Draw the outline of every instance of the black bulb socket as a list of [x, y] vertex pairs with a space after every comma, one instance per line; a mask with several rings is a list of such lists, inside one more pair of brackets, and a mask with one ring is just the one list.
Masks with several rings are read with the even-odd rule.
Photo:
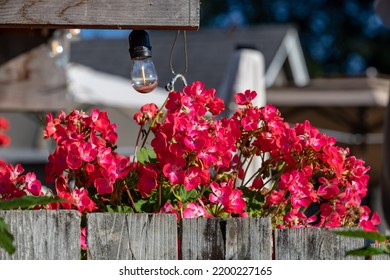
[[129, 46], [130, 46], [129, 50], [131, 59], [140, 59], [147, 58], [152, 56], [150, 41], [149, 36], [147, 32], [143, 30], [134, 30], [130, 33], [129, 38]]

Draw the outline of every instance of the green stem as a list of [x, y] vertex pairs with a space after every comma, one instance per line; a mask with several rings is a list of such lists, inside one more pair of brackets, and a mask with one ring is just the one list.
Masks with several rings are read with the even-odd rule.
[[252, 175], [245, 183], [244, 185], [244, 181], [251, 165], [253, 160], [255, 156], [255, 154], [252, 154], [246, 167], [245, 170], [243, 177], [243, 180], [241, 182], [241, 186], [240, 186], [241, 188], [246, 186], [253, 178], [255, 178], [259, 172], [259, 170]]
[[153, 118], [151, 123], [146, 133], [146, 137], [145, 135], [144, 140], [141, 146], [141, 148], [145, 146], [147, 139], [151, 131], [153, 126], [154, 126], [156, 121], [160, 114], [160, 113], [165, 106], [168, 100], [168, 97], [167, 97], [164, 102], [162, 106], [159, 109]]
[[138, 146], [139, 142], [142, 132], [142, 130], [143, 126], [141, 126], [138, 133], [135, 145], [133, 154], [133, 158], [132, 163], [134, 163], [136, 159], [136, 157], [138, 150]]

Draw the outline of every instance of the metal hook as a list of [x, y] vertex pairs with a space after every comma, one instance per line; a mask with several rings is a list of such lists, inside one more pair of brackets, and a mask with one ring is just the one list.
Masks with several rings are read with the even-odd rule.
[[171, 49], [170, 51], [169, 62], [170, 69], [174, 77], [166, 86], [167, 91], [173, 91], [174, 89], [174, 85], [177, 79], [180, 78], [183, 82], [186, 87], [187, 83], [187, 82], [184, 76], [187, 72], [188, 68], [188, 61], [187, 48], [187, 44], [186, 31], [183, 31], [184, 51], [185, 66], [183, 74], [176, 74], [176, 73], [173, 68], [173, 51], [175, 47], [178, 38], [180, 34], [180, 30], [178, 30]]
[[166, 90], [170, 92], [173, 91], [174, 91], [174, 85], [178, 78], [180, 78], [182, 81], [185, 87], [186, 85], [187, 87], [187, 82], [185, 77], [181, 74], [176, 74], [174, 78], [166, 85]]

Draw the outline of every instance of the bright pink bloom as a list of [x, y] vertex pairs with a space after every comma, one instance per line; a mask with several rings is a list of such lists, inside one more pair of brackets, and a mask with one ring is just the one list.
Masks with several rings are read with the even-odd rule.
[[67, 145], [68, 152], [66, 158], [66, 162], [70, 169], [77, 169], [82, 166], [82, 161], [79, 150], [79, 144], [73, 143], [68, 146]]
[[327, 180], [326, 178], [322, 177], [318, 179], [319, 183], [321, 183], [317, 191], [317, 195], [320, 196], [325, 199], [330, 199], [335, 197], [339, 194], [338, 179], [336, 178], [330, 179], [332, 180]]
[[242, 118], [241, 123], [245, 131], [250, 131], [258, 129], [259, 120], [260, 114], [259, 110], [258, 110], [254, 108], [247, 109], [245, 117]]
[[218, 115], [223, 111], [224, 111], [225, 107], [223, 100], [220, 98], [214, 98], [208, 105], [209, 109], [213, 116], [217, 116]]
[[316, 220], [316, 216], [312, 216], [308, 217], [302, 212], [298, 211], [297, 209], [293, 209], [288, 213], [284, 216], [284, 222], [288, 227], [293, 228], [298, 228], [310, 226], [308, 225]]
[[152, 191], [158, 187], [158, 184], [157, 179], [158, 175], [156, 171], [152, 168], [154, 167], [150, 165], [145, 166], [141, 165], [139, 167], [139, 178], [138, 182], [137, 187], [141, 194], [143, 198], [146, 198]]
[[257, 95], [257, 94], [255, 91], [247, 90], [243, 93], [237, 93], [235, 96], [236, 103], [239, 105], [249, 105], [254, 99]]
[[162, 208], [161, 206], [160, 213], [171, 213], [176, 215], [176, 218], [179, 223], [180, 219], [180, 215], [178, 211], [173, 207], [171, 203], [167, 202], [166, 202]]
[[172, 113], [178, 112], [182, 107], [183, 106], [182, 99], [182, 94], [179, 92], [173, 91], [169, 93], [167, 102], [165, 106], [167, 109], [168, 110]]
[[171, 184], [175, 185], [176, 184], [182, 184], [184, 181], [184, 176], [185, 174], [183, 168], [185, 167], [186, 163], [187, 162], [183, 159], [179, 158], [170, 158], [172, 159], [168, 159], [167, 163], [164, 165], [163, 170], [164, 175], [168, 178], [169, 178]]
[[215, 203], [215, 204], [220, 203], [224, 208], [226, 212], [230, 214], [233, 213], [241, 214], [245, 210], [246, 204], [245, 200], [242, 198], [243, 192], [240, 190], [233, 188], [233, 181], [229, 180], [228, 182], [222, 182], [219, 184], [215, 182], [211, 182], [210, 186], [213, 192], [209, 197], [210, 202]]
[[94, 185], [98, 193], [98, 194], [102, 195], [107, 194], [111, 194], [114, 190], [113, 184], [109, 179], [105, 178], [98, 178], [94, 180]]
[[0, 130], [1, 130], [5, 131], [9, 129], [9, 123], [7, 119], [3, 117], [0, 117]]
[[85, 211], [89, 212], [93, 212], [94, 210], [98, 209], [94, 202], [91, 199], [88, 195], [88, 191], [86, 189], [82, 188], [78, 189], [74, 189], [72, 193], [74, 200], [75, 205], [80, 213]]
[[81, 230], [80, 240], [81, 248], [85, 250], [87, 250], [87, 227], [82, 227]]
[[193, 202], [189, 202], [183, 212], [183, 218], [196, 218], [204, 216], [204, 217], [208, 216], [207, 212], [204, 208], [200, 206], [197, 203]]
[[81, 160], [85, 161], [86, 162], [91, 162], [96, 159], [96, 157], [98, 153], [97, 149], [89, 142], [84, 142], [79, 145], [79, 153]]
[[362, 211], [359, 221], [359, 226], [360, 226], [366, 231], [374, 231], [378, 232], [378, 228], [376, 226], [380, 224], [380, 217], [378, 213], [376, 212], [373, 213], [371, 218], [370, 220], [370, 215], [371, 211], [367, 206], [363, 206], [361, 207]]
[[36, 179], [36, 177], [35, 173], [34, 173], [31, 172], [27, 173], [25, 177], [26, 183], [26, 188], [31, 194], [35, 196], [39, 196], [41, 192], [41, 183], [40, 181]]

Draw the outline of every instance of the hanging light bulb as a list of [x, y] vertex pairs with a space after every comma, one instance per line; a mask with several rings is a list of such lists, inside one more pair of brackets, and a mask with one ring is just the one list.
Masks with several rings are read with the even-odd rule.
[[132, 68], [130, 77], [133, 88], [137, 91], [141, 93], [149, 93], [157, 87], [158, 79], [157, 73], [154, 65], [152, 59], [152, 55], [150, 43], [148, 33], [143, 30], [135, 30], [130, 33], [129, 38], [129, 43], [130, 47], [129, 51], [132, 62]]

